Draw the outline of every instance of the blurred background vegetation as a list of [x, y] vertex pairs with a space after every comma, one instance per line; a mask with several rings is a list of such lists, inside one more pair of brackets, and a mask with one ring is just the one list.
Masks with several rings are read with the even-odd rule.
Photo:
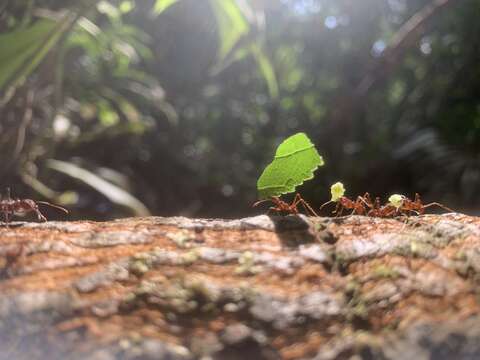
[[[462, 211], [478, 214], [480, 197], [480, 6], [480, 0], [41, 0], [1, 0], [0, 5], [0, 187], [11, 186], [15, 196], [47, 200], [72, 209], [71, 219], [108, 219], [123, 216], [154, 214], [167, 216], [236, 217], [260, 212], [249, 207], [256, 198], [256, 180], [281, 140], [298, 131], [308, 133], [327, 163], [317, 171], [316, 178], [303, 186], [300, 192], [315, 207], [328, 199], [328, 186], [336, 180], [344, 181], [351, 196], [367, 191], [384, 197], [393, 192], [423, 194], [425, 200], [438, 201]], [[51, 212], [49, 218], [63, 218]]]

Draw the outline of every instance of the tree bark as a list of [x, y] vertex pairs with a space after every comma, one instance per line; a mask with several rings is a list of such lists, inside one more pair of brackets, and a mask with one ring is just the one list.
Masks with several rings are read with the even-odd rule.
[[398, 219], [382, 219], [353, 216], [339, 218], [273, 217], [263, 216], [234, 220], [214, 220], [152, 217], [123, 219], [104, 223], [82, 222], [15, 223], [0, 229], [0, 359], [234, 359], [416, 359], [480, 359], [479, 275], [480, 271], [480, 218], [453, 213]]

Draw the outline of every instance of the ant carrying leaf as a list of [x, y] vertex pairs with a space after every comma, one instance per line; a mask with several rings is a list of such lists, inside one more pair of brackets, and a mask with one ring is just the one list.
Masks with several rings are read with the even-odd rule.
[[253, 208], [263, 202], [271, 201], [274, 206], [270, 207], [267, 213], [271, 211], [279, 213], [285, 213], [297, 215], [299, 212], [298, 205], [302, 205], [307, 213], [314, 216], [318, 216], [311, 206], [301, 197], [298, 192], [293, 200], [290, 204], [282, 200], [276, 196], [272, 196], [271, 198], [258, 201], [253, 204]]
[[345, 192], [344, 186], [341, 182], [337, 182], [331, 186], [331, 200], [330, 200], [323, 204], [320, 208], [321, 209], [327, 205], [332, 203], [336, 203], [336, 207], [332, 213], [340, 217], [345, 209], [352, 210], [351, 215], [367, 215], [368, 211], [373, 207], [369, 194], [365, 192], [364, 196], [358, 196], [355, 201], [348, 198], [349, 197], [344, 196]]
[[313, 178], [314, 171], [320, 166], [324, 165], [323, 159], [318, 153], [314, 145], [305, 133], [298, 133], [284, 140], [277, 148], [274, 159], [264, 170], [257, 182], [257, 188], [260, 200], [253, 204], [254, 207], [261, 203], [269, 201], [274, 205], [267, 210], [278, 213], [299, 214], [298, 206], [301, 205], [309, 215], [318, 216], [311, 206], [297, 193], [291, 204], [280, 199], [280, 195], [290, 193], [295, 191], [296, 187], [300, 185], [305, 181]]
[[426, 209], [430, 207], [435, 206], [439, 207], [449, 212], [454, 212], [453, 210], [440, 203], [436, 202], [432, 202], [427, 204], [422, 203], [420, 195], [417, 192], [413, 201], [404, 195], [396, 194], [390, 196], [388, 204], [385, 206], [388, 206], [396, 208], [397, 214], [400, 213], [407, 216], [412, 214], [419, 215], [423, 215]]
[[345, 209], [352, 210], [351, 215], [364, 215], [372, 217], [380, 217], [385, 218], [403, 215], [407, 216], [424, 214], [426, 209], [433, 206], [437, 206], [450, 212], [454, 211], [438, 202], [434, 202], [427, 204], [423, 204], [418, 193], [414, 194], [416, 199], [412, 200], [403, 195], [398, 194], [394, 194], [389, 197], [388, 201], [385, 205], [381, 205], [380, 197], [376, 197], [373, 202], [368, 192], [362, 196], [358, 196], [354, 201], [344, 195], [345, 189], [342, 183], [338, 182], [331, 186], [331, 200], [323, 204], [320, 209], [331, 203], [336, 203], [335, 209], [332, 213], [339, 217]]

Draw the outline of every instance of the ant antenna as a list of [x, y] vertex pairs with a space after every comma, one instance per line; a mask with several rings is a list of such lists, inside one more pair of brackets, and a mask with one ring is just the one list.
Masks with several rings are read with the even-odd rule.
[[426, 205], [424, 205], [424, 208], [427, 208], [432, 206], [436, 206], [444, 209], [445, 210], [450, 211], [448, 212], [453, 212], [455, 211], [451, 209], [444, 205], [437, 202], [432, 202], [434, 203], [430, 203]]
[[328, 201], [325, 203], [321, 205], [319, 209], [321, 210], [327, 205], [331, 203], [332, 203], [336, 202], [331, 200], [329, 201]]
[[40, 204], [49, 206], [55, 208], [64, 212], [68, 214], [69, 212], [68, 210], [60, 206], [56, 205], [43, 201], [37, 201], [37, 204]]
[[262, 203], [269, 201], [271, 201], [271, 199], [262, 199], [264, 200], [260, 200], [256, 202], [251, 206], [254, 207], [255, 207]]

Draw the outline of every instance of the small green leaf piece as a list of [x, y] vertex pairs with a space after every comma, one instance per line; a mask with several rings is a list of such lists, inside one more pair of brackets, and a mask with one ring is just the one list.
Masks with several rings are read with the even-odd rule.
[[399, 194], [394, 194], [390, 196], [388, 200], [390, 205], [391, 205], [398, 209], [399, 208], [402, 206], [403, 202], [404, 196]]
[[303, 133], [298, 133], [283, 141], [277, 149], [273, 162], [267, 166], [258, 180], [257, 187], [260, 199], [264, 199], [273, 196], [294, 192], [296, 187], [300, 185], [305, 181], [313, 178], [314, 171], [320, 166], [324, 165], [323, 159], [318, 153], [314, 145], [308, 137]]
[[331, 201], [333, 202], [337, 202], [340, 198], [344, 196], [345, 192], [345, 190], [344, 186], [341, 182], [337, 182], [331, 186]]

